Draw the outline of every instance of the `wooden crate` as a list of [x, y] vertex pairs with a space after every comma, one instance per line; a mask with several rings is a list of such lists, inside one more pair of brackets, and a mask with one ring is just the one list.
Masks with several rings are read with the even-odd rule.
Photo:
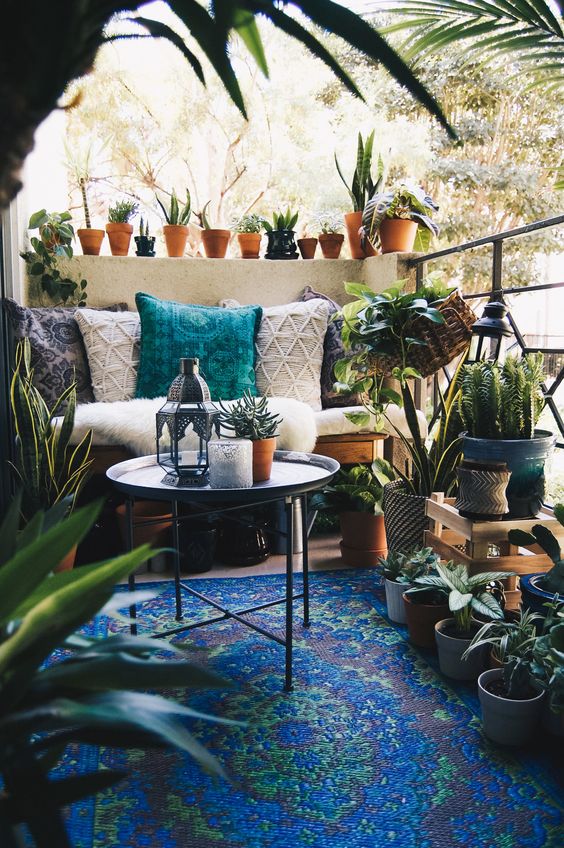
[[[509, 544], [508, 534], [511, 529], [519, 529], [529, 532], [537, 523], [546, 526], [564, 545], [564, 527], [555, 519], [551, 510], [544, 508], [537, 518], [505, 521], [476, 521], [460, 516], [454, 505], [454, 499], [444, 499], [443, 493], [435, 493], [427, 500], [426, 512], [430, 519], [430, 528], [425, 534], [425, 543], [445, 560], [453, 560], [466, 564], [471, 575], [491, 570], [514, 572], [518, 575], [547, 571], [553, 564], [549, 557], [536, 545], [528, 549]], [[507, 606], [512, 609], [519, 607], [520, 597], [516, 577], [509, 577], [506, 581]], [[488, 551], [491, 544], [499, 548], [500, 556], [489, 556]]]

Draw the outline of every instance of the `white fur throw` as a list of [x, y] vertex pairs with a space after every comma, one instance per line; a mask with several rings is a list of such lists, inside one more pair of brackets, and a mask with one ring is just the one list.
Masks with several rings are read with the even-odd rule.
[[[93, 430], [93, 444], [122, 445], [138, 456], [155, 454], [156, 450], [155, 434], [156, 430], [155, 417], [156, 413], [164, 403], [164, 397], [153, 399], [137, 399], [107, 403], [81, 404], [77, 406], [73, 436], [73, 442], [77, 442], [89, 428]], [[278, 449], [309, 452], [313, 450], [317, 435], [313, 410], [307, 405], [294, 399], [282, 398], [268, 398], [268, 409], [282, 416], [277, 444]], [[183, 449], [196, 449], [196, 436], [190, 432], [182, 444]]]

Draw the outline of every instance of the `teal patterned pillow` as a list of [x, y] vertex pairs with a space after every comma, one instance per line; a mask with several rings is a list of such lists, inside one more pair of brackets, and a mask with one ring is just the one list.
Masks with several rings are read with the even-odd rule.
[[200, 368], [209, 386], [212, 400], [240, 398], [246, 389], [256, 396], [255, 367], [255, 340], [262, 317], [262, 309], [259, 305], [229, 309], [188, 304], [162, 300], [145, 293], [136, 293], [136, 302], [141, 321], [140, 359], [136, 392], [136, 397], [153, 398], [166, 394], [173, 379], [178, 373], [180, 357], [199, 357]]

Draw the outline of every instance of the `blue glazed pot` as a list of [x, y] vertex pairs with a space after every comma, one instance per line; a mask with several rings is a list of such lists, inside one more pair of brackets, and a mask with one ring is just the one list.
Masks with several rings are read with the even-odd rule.
[[[536, 574], [522, 575], [519, 579], [522, 596], [522, 603], [524, 608], [540, 614], [545, 617], [547, 613], [546, 609], [543, 605], [554, 600], [555, 595], [542, 589], [540, 585], [545, 574], [541, 572]], [[557, 600], [564, 603], [564, 596], [557, 594]]]
[[545, 477], [544, 473], [545, 463], [552, 451], [555, 441], [554, 435], [548, 431], [536, 430], [533, 439], [512, 440], [475, 438], [463, 434], [463, 454], [465, 460], [478, 461], [488, 460], [506, 463], [511, 475], [506, 493], [510, 518], [525, 518], [537, 516], [544, 502], [545, 490]]

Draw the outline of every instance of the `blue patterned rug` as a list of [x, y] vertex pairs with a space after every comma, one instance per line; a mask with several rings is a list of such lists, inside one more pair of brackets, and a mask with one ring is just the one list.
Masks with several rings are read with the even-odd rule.
[[[550, 738], [537, 738], [532, 749], [509, 753], [491, 746], [482, 736], [474, 687], [450, 683], [437, 672], [435, 657], [410, 648], [404, 630], [386, 620], [382, 589], [371, 571], [315, 573], [312, 577], [312, 625], [309, 631], [296, 626], [295, 692], [282, 694], [283, 648], [230, 621], [192, 632], [188, 638], [207, 649], [205, 663], [239, 686], [229, 693], [200, 693], [190, 699], [192, 707], [249, 722], [246, 727], [227, 728], [200, 723], [191, 728], [222, 762], [233, 782], [215, 781], [201, 772], [188, 757], [173, 752], [129, 752], [89, 748], [66, 758], [65, 771], [78, 771], [96, 764], [101, 768], [127, 768], [131, 775], [111, 791], [71, 808], [69, 826], [75, 848], [138, 848], [288, 848], [296, 846], [323, 848], [561, 848], [564, 844], [564, 812], [559, 754]], [[197, 589], [230, 604], [245, 606], [282, 593], [282, 576], [259, 576], [248, 578], [198, 580]], [[173, 617], [172, 583], [153, 584], [162, 594], [143, 608], [141, 621], [163, 625]], [[283, 607], [267, 610], [255, 619], [270, 627], [283, 621]], [[187, 615], [208, 614], [199, 601], [186, 600]], [[107, 623], [100, 619], [97, 632], [104, 632]]]

